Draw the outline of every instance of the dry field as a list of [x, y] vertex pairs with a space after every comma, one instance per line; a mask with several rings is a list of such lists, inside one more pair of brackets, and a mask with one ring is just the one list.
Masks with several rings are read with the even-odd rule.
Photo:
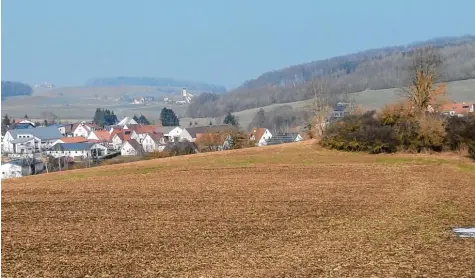
[[322, 150], [314, 144], [305, 142], [286, 145], [164, 159], [42, 175], [2, 182], [2, 277], [475, 277], [475, 239], [456, 238], [451, 232], [452, 227], [475, 225], [475, 165], [471, 162], [449, 156], [413, 155], [380, 155], [352, 154]]

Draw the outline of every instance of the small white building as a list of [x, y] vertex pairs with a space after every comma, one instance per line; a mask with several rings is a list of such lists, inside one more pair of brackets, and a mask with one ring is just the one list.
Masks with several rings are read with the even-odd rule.
[[123, 144], [130, 139], [137, 138], [137, 136], [134, 130], [122, 130], [121, 132], [117, 133], [113, 136], [111, 140], [112, 144], [112, 148], [115, 150], [120, 150]]
[[86, 158], [99, 158], [108, 154], [108, 148], [100, 144], [94, 143], [59, 143], [54, 145], [51, 149], [47, 151], [47, 154], [57, 158], [60, 157], [69, 157], [85, 159]]
[[51, 147], [53, 143], [62, 137], [62, 135], [58, 129], [58, 128], [54, 126], [48, 127], [43, 127], [23, 129], [19, 129], [11, 130], [7, 131], [3, 139], [2, 143], [2, 149], [3, 153], [15, 154], [17, 151], [25, 153], [35, 153], [43, 151]]
[[26, 176], [39, 173], [44, 170], [44, 164], [39, 160], [34, 160], [30, 163], [26, 162], [29, 160], [17, 159], [19, 160], [14, 160], [1, 164], [1, 179], [20, 177]]
[[78, 137], [80, 136], [86, 138], [88, 138], [89, 134], [99, 128], [97, 125], [93, 124], [88, 124], [84, 122], [82, 122], [80, 123], [75, 125], [72, 129], [72, 133], [74, 137]]
[[162, 152], [166, 145], [166, 142], [165, 137], [161, 134], [147, 134], [143, 140], [142, 143], [142, 147], [145, 153], [146, 152], [153, 152], [157, 151]]
[[181, 141], [181, 133], [183, 132], [183, 128], [182, 128], [178, 126], [166, 126], [164, 127], [160, 127], [156, 129], [155, 128], [155, 132], [160, 133], [162, 133], [166, 140], [170, 142]]
[[254, 129], [251, 133], [250, 139], [251, 141], [255, 141], [256, 146], [263, 146], [267, 145], [267, 141], [272, 138], [272, 134], [268, 129], [264, 128], [256, 128], [258, 129]]
[[121, 150], [121, 155], [124, 156], [137, 156], [143, 154], [143, 150], [142, 145], [135, 140], [134, 139], [130, 139], [130, 140], [125, 141], [120, 150]]
[[128, 117], [124, 117], [117, 125], [118, 126], [123, 126], [133, 124], [139, 124], [132, 118]]

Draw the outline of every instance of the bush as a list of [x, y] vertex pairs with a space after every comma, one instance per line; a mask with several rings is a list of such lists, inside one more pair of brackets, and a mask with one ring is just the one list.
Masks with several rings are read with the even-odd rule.
[[361, 115], [351, 115], [346, 117], [341, 121], [330, 125], [324, 132], [321, 144], [326, 147], [334, 149], [349, 151], [366, 151], [372, 153], [384, 153], [396, 151], [397, 145], [397, 141], [395, 137], [394, 130], [389, 126], [384, 126], [375, 116], [375, 110]]
[[459, 151], [463, 149], [463, 148], [467, 148], [469, 154], [475, 159], [475, 115], [470, 117], [449, 117], [445, 123], [445, 129], [446, 133], [445, 140], [445, 144], [446, 148], [452, 151]]
[[405, 105], [399, 104], [391, 107], [387, 107], [377, 115], [374, 111], [359, 115], [353, 115], [345, 117], [341, 121], [331, 124], [324, 132], [321, 144], [329, 148], [348, 151], [363, 151], [371, 153], [385, 153], [399, 151], [435, 151], [439, 152], [445, 149], [456, 151], [466, 147], [470, 155], [475, 157], [475, 117], [450, 117], [446, 119], [434, 114], [425, 114], [416, 116], [409, 111]]

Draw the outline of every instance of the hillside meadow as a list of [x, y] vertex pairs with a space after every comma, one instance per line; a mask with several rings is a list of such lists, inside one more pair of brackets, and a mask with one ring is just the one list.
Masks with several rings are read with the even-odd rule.
[[475, 240], [458, 238], [452, 234], [451, 228], [475, 225], [475, 164], [455, 155], [372, 155], [324, 150], [311, 140], [291, 144], [169, 158], [40, 175], [17, 179], [2, 181], [2, 277], [475, 277]]

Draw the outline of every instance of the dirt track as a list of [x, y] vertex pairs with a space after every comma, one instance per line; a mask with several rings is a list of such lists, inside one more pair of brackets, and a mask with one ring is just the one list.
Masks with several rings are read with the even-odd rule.
[[2, 182], [2, 277], [119, 277], [475, 277], [475, 240], [455, 238], [450, 232], [452, 226], [475, 225], [475, 168], [469, 164], [458, 164], [450, 159], [435, 157], [375, 156], [339, 153], [321, 150], [310, 144], [289, 145], [150, 161], [32, 177]]

